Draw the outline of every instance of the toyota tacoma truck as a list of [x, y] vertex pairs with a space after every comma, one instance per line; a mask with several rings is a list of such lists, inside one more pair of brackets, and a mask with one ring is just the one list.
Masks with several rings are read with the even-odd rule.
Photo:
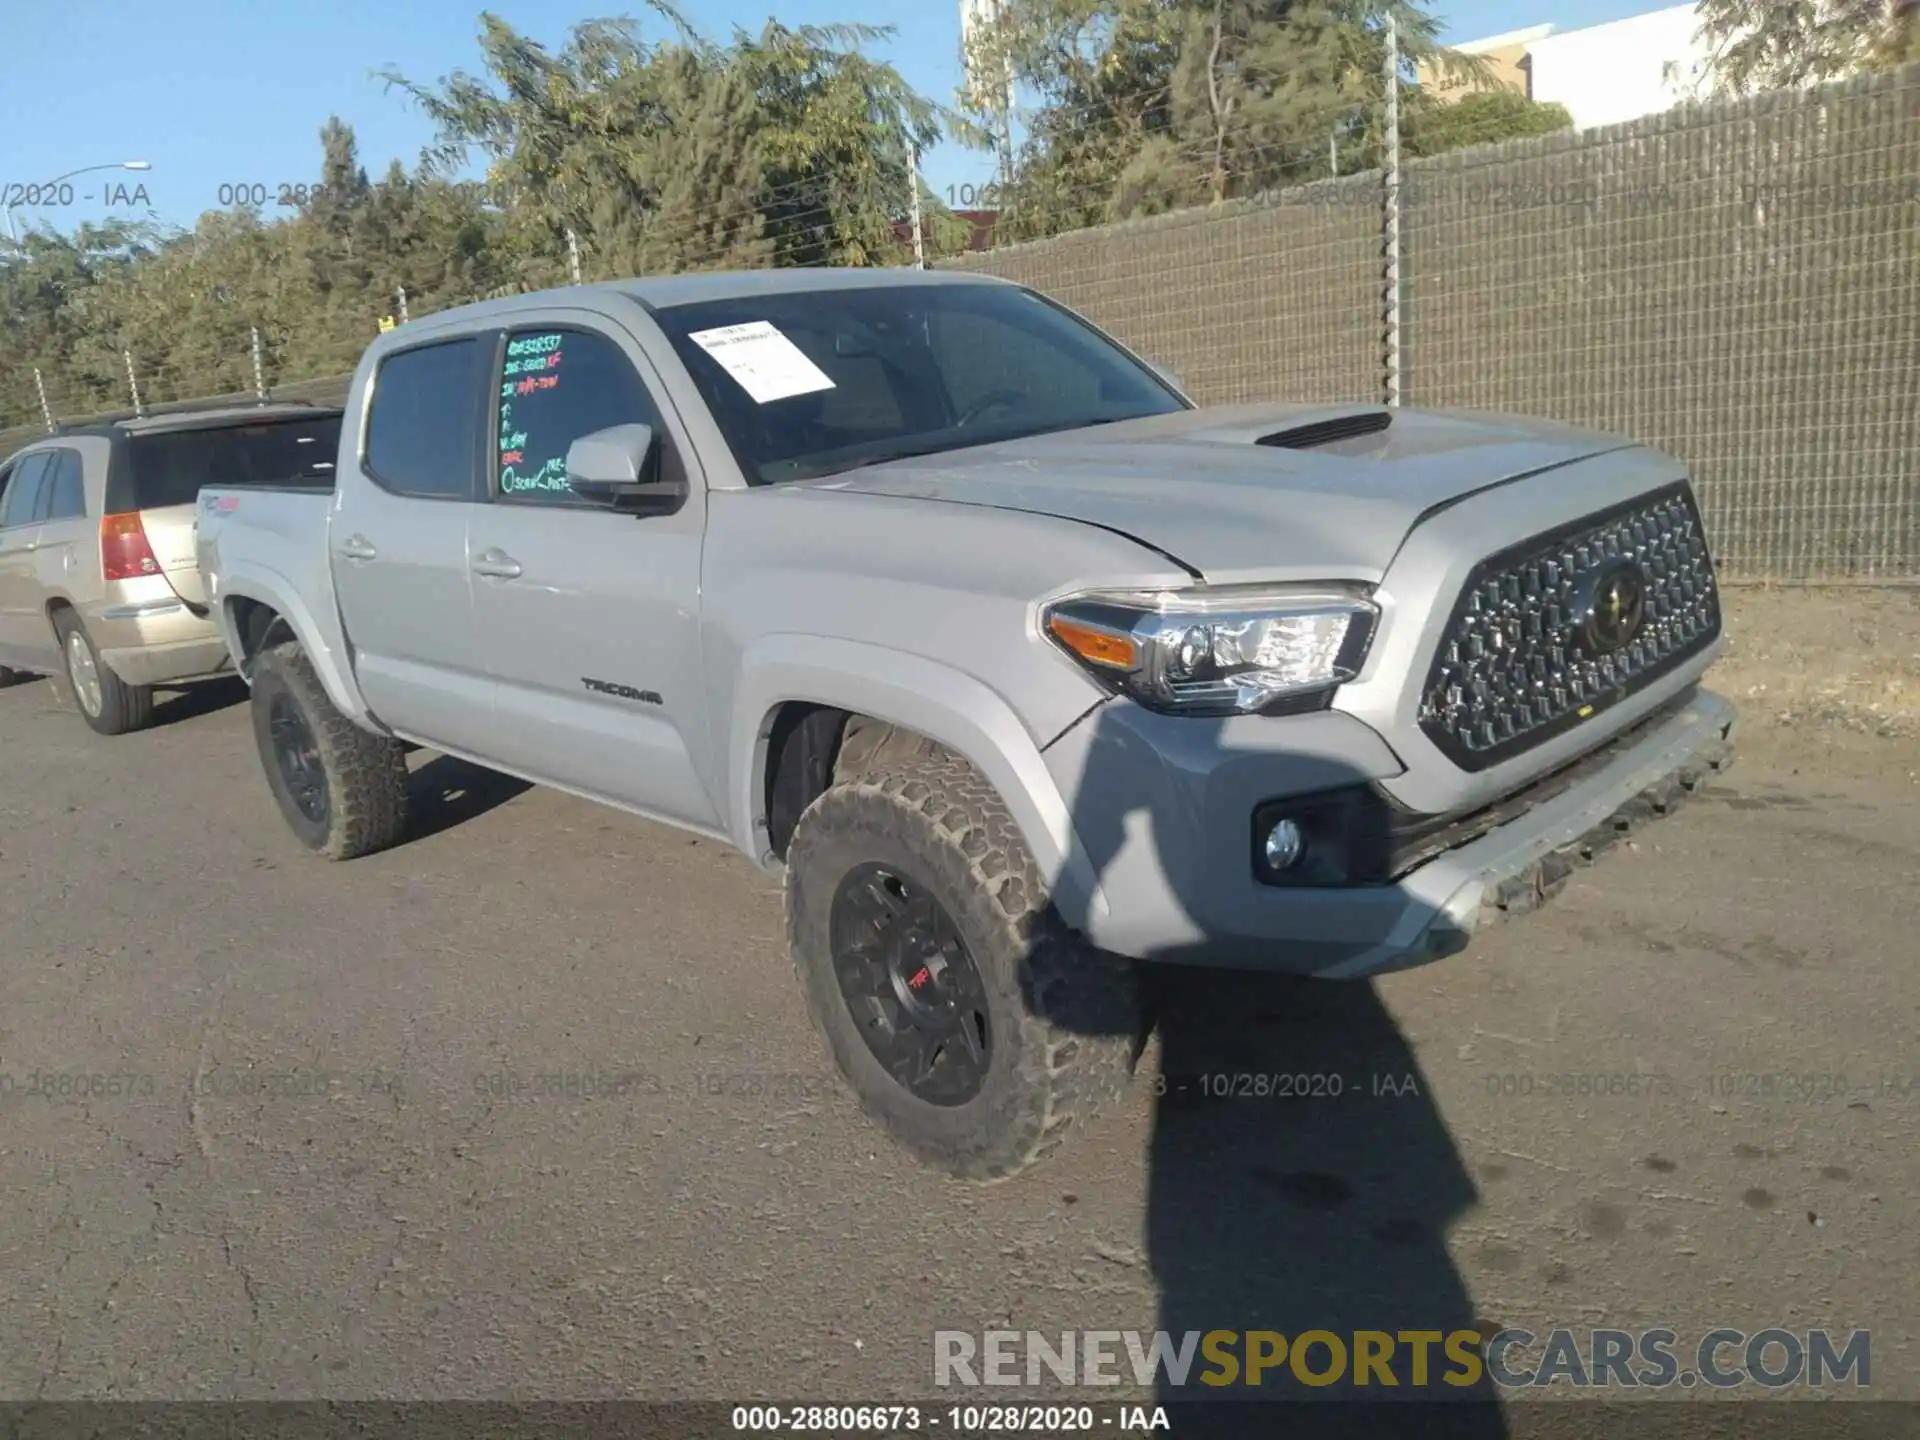
[[1722, 637], [1716, 576], [1687, 470], [1652, 448], [1539, 420], [1352, 404], [1195, 407], [1171, 376], [1047, 297], [989, 276], [887, 269], [690, 275], [569, 288], [459, 308], [383, 333], [358, 364], [332, 476], [306, 488], [204, 490], [196, 546], [209, 602], [252, 697], [253, 729], [269, 787], [298, 840], [335, 860], [376, 852], [405, 836], [409, 748], [426, 747], [727, 842], [783, 883], [788, 944], [813, 1018], [852, 1092], [897, 1141], [951, 1174], [994, 1180], [1037, 1160], [1124, 1082], [1141, 1039], [1139, 982], [1148, 965], [1200, 964], [1357, 979], [1455, 953], [1487, 921], [1532, 908], [1620, 835], [1666, 811], [1731, 758], [1734, 709], [1700, 684]]

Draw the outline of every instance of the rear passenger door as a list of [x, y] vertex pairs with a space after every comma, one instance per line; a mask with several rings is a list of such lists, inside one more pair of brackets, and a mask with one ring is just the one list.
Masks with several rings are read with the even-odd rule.
[[456, 752], [481, 753], [491, 737], [492, 683], [473, 608], [467, 553], [468, 528], [484, 484], [480, 463], [485, 381], [497, 335], [490, 331], [434, 340], [390, 352], [378, 361], [353, 475], [341, 476], [328, 536], [334, 584], [362, 693], [380, 722], [411, 740]]
[[[495, 752], [505, 766], [531, 778], [699, 828], [717, 828], [719, 811], [700, 779], [710, 773], [699, 630], [699, 578], [705, 507], [704, 483], [676, 415], [660, 403], [657, 377], [635, 337], [611, 319], [586, 312], [560, 309], [517, 316], [488, 384], [494, 433], [489, 504], [477, 510], [471, 534], [475, 606], [496, 679]], [[688, 478], [688, 499], [676, 513], [639, 516], [584, 502], [566, 486], [565, 458], [572, 441], [598, 430], [632, 422], [650, 425], [657, 436], [656, 462]]]
[[35, 559], [41, 528], [39, 517], [44, 486], [55, 459], [53, 451], [37, 450], [15, 459], [0, 500], [0, 664], [43, 670], [57, 662], [57, 645], [47, 620], [37, 578]]

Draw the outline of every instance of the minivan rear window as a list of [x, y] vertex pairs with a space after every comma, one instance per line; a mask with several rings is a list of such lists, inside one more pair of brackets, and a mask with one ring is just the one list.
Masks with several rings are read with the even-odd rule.
[[129, 443], [134, 508], [143, 510], [194, 504], [202, 487], [299, 486], [331, 487], [342, 425], [339, 413], [135, 435]]

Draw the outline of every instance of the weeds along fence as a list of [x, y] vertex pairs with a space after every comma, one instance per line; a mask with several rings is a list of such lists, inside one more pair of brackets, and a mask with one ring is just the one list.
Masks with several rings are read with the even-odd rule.
[[[1617, 127], [1463, 150], [1243, 200], [985, 250], [942, 263], [1012, 278], [1061, 299], [1178, 373], [1202, 404], [1277, 399], [1380, 402], [1512, 412], [1614, 431], [1674, 452], [1692, 467], [1724, 574], [1735, 581], [1920, 583], [1920, 66], [1821, 88], [1692, 106]], [[348, 376], [260, 376], [272, 397], [339, 403]], [[200, 393], [186, 375], [149, 380], [144, 403], [151, 413]], [[0, 432], [0, 453], [45, 431], [30, 424]], [[603, 280], [589, 251], [583, 278]], [[220, 397], [245, 404], [260, 390]]]

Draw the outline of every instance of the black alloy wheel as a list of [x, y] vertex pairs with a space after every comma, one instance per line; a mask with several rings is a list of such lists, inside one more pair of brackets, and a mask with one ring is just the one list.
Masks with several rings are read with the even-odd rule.
[[985, 984], [951, 917], [929, 891], [892, 868], [868, 862], [848, 873], [833, 897], [829, 921], [832, 962], [841, 993], [856, 1026], [875, 1059], [910, 1095], [941, 1108], [965, 1105], [986, 1083], [994, 1042]]
[[325, 826], [328, 818], [329, 802], [327, 782], [318, 742], [301, 708], [290, 694], [278, 693], [273, 696], [268, 717], [274, 758], [280, 778], [301, 815], [317, 826]]

